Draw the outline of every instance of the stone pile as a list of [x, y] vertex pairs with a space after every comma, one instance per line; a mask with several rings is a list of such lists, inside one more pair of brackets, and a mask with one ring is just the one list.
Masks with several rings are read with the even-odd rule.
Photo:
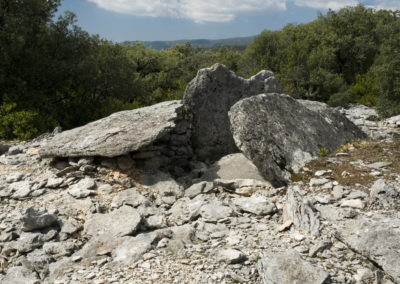
[[[211, 157], [211, 148], [202, 149], [195, 135], [202, 129], [193, 112], [179, 101], [162, 103], [152, 107], [118, 114], [78, 129], [47, 135], [11, 146], [0, 158], [0, 283], [221, 283], [400, 283], [400, 214], [400, 173], [397, 166], [395, 147], [399, 141], [394, 134], [398, 131], [396, 123], [377, 121], [375, 126], [369, 126], [368, 131], [375, 140], [363, 140], [344, 145], [336, 154], [334, 134], [342, 144], [364, 135], [348, 121], [322, 104], [296, 101], [282, 94], [275, 94], [279, 87], [272, 73], [264, 71], [249, 81], [237, 77], [220, 65], [200, 72], [196, 79], [201, 91], [212, 83], [215, 97], [224, 84], [223, 77], [238, 90], [238, 97], [251, 90], [273, 93], [229, 101], [229, 107], [224, 107], [222, 120], [232, 122], [233, 136], [220, 135], [236, 143], [238, 148], [227, 146], [221, 159]], [[327, 147], [331, 154], [314, 163], [303, 159], [291, 178], [265, 180], [266, 172], [258, 163], [255, 154], [234, 153], [247, 143], [245, 134], [263, 141], [265, 135], [274, 135], [275, 124], [290, 125], [293, 121], [280, 118], [273, 120], [276, 113], [268, 111], [275, 106], [294, 107], [310, 120], [309, 125], [322, 125], [295, 134], [307, 141], [295, 147], [315, 158], [321, 147]], [[253, 132], [243, 132], [247, 121], [253, 121], [255, 110], [245, 114], [240, 104], [271, 100], [257, 106], [265, 119], [252, 127]], [[296, 162], [296, 156], [291, 161], [289, 150], [266, 148], [276, 158], [271, 162], [279, 165], [278, 158], [285, 157], [286, 163], [281, 170], [288, 171]], [[342, 110], [353, 120], [360, 118], [366, 110], [355, 107], [351, 110]], [[323, 132], [326, 139], [318, 143], [302, 135], [312, 136], [312, 129]], [[302, 126], [299, 113], [293, 111], [284, 113]], [[276, 148], [291, 142], [280, 138], [269, 142]], [[366, 129], [370, 117], [366, 117], [358, 124]], [[192, 82], [188, 90], [200, 96], [203, 92], [195, 91]], [[371, 157], [378, 147], [382, 154]], [[312, 149], [305, 148], [310, 143], [317, 143]]]

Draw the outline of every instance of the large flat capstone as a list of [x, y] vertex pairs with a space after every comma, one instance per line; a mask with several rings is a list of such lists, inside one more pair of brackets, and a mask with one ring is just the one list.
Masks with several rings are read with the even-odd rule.
[[270, 93], [255, 96], [241, 100], [232, 107], [229, 113], [232, 133], [237, 146], [244, 154], [248, 158], [257, 166], [264, 178], [277, 187], [286, 184], [290, 179], [292, 172], [296, 173], [309, 161], [319, 156], [322, 149], [326, 149], [328, 153], [333, 151], [346, 142], [367, 136], [359, 128], [338, 112], [324, 104], [304, 101], [300, 102], [285, 94]]
[[43, 157], [52, 157], [56, 156], [61, 157], [95, 156], [112, 157], [123, 155], [151, 144], [170, 132], [175, 126], [175, 122], [181, 117], [183, 108], [181, 101], [167, 101], [151, 106], [133, 110], [117, 112], [109, 116], [80, 127], [69, 130], [56, 135], [46, 146], [42, 147], [40, 154]]
[[211, 67], [199, 70], [196, 77], [187, 85], [183, 101], [191, 113], [192, 117], [192, 135], [191, 142], [198, 159], [205, 160], [215, 161], [228, 154], [239, 152], [235, 144], [231, 133], [228, 112], [233, 104], [242, 99], [263, 93], [276, 92], [281, 92], [281, 88], [277, 80], [271, 71], [261, 71], [256, 75], [247, 80], [240, 77], [221, 64], [216, 64]]

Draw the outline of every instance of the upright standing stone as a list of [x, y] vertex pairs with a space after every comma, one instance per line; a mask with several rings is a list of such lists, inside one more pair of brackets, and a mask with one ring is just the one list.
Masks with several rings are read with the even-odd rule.
[[199, 70], [196, 76], [187, 86], [184, 96], [183, 102], [192, 114], [192, 146], [194, 147], [195, 153], [200, 160], [210, 160], [214, 161], [228, 154], [232, 153], [239, 152], [232, 137], [228, 115], [229, 109], [238, 101], [244, 98], [267, 92], [281, 92], [280, 85], [272, 72], [268, 71], [262, 71], [248, 80], [241, 78], [221, 64], [216, 64], [211, 67]]

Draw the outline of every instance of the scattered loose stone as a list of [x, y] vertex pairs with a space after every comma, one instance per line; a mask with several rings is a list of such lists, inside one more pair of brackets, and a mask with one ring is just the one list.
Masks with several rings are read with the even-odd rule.
[[246, 258], [246, 257], [241, 251], [233, 249], [225, 249], [218, 252], [218, 256], [217, 257], [219, 262], [225, 262], [229, 264], [234, 264], [242, 262], [247, 259]]
[[351, 199], [349, 200], [343, 200], [341, 203], [341, 207], [349, 207], [353, 208], [362, 209], [364, 208], [365, 204], [362, 200], [358, 199]]
[[214, 187], [214, 184], [211, 182], [203, 182], [205, 181], [201, 182], [196, 184], [194, 184], [187, 189], [186, 188], [184, 196], [186, 197], [193, 198], [202, 193], [207, 193], [211, 191]]
[[325, 178], [321, 178], [317, 179], [316, 178], [312, 178], [310, 181], [310, 186], [321, 186], [329, 182], [330, 180]]
[[56, 188], [61, 185], [64, 181], [64, 179], [62, 178], [49, 178], [46, 184], [46, 187], [51, 188]]
[[362, 217], [358, 219], [335, 224], [337, 232], [336, 235], [338, 238], [352, 249], [369, 259], [375, 262], [384, 269], [384, 271], [394, 278], [395, 283], [400, 281], [400, 270], [398, 269], [400, 266], [400, 221], [398, 218], [394, 219], [376, 214], [373, 219]]
[[250, 197], [246, 197], [238, 198], [233, 200], [233, 203], [237, 206], [243, 211], [252, 213], [256, 215], [268, 215], [274, 213], [276, 210], [276, 206], [272, 203], [268, 201], [268, 199], [263, 196], [260, 196], [254, 195]]
[[57, 221], [57, 216], [53, 214], [49, 214], [45, 211], [40, 211], [32, 207], [29, 207], [25, 212], [21, 219], [22, 224], [22, 228], [20, 228], [24, 231], [32, 231], [37, 229], [41, 229], [50, 227], [56, 223]]
[[281, 232], [287, 230], [293, 225], [293, 221], [292, 220], [288, 220], [278, 228], [278, 232]]
[[8, 183], [12, 183], [20, 181], [24, 176], [24, 173], [20, 172], [14, 172], [16, 173], [12, 173], [11, 175], [6, 178], [6, 182]]
[[320, 171], [316, 171], [314, 175], [318, 177], [324, 176], [325, 175], [330, 174], [333, 172], [330, 170], [318, 170]]
[[113, 237], [120, 237], [130, 235], [136, 232], [140, 223], [142, 219], [137, 210], [129, 206], [124, 205], [120, 208], [111, 212], [106, 214], [102, 214], [98, 213], [91, 215], [85, 223], [84, 228], [84, 234], [89, 236], [104, 235], [109, 235]]
[[392, 162], [377, 162], [372, 164], [366, 165], [370, 168], [374, 169], [378, 169], [385, 168], [392, 165]]
[[213, 200], [208, 203], [209, 204], [203, 205], [200, 209], [200, 214], [206, 221], [211, 222], [216, 222], [222, 219], [228, 218], [232, 215], [233, 211], [229, 206], [223, 205], [221, 201], [217, 200]]
[[137, 207], [140, 205], [147, 205], [150, 203], [149, 202], [146, 197], [145, 197], [141, 194], [139, 192], [136, 188], [130, 188], [119, 192], [113, 199], [111, 205], [113, 207], [120, 207], [123, 205], [128, 205], [133, 207]]
[[[400, 283], [399, 242], [400, 176], [397, 168], [387, 165], [376, 169], [368, 167], [368, 163], [383, 161], [357, 156], [370, 144], [384, 143], [382, 153], [388, 156], [400, 136], [400, 128], [379, 119], [367, 108], [354, 106], [340, 111], [353, 119], [373, 139], [354, 142], [354, 147], [347, 147], [351, 157], [321, 157], [323, 168], [316, 168], [314, 162], [302, 167], [301, 181], [277, 188], [263, 178], [254, 163], [240, 153], [231, 154], [210, 165], [218, 157], [210, 155], [209, 160], [197, 161], [199, 149], [192, 149], [191, 139], [192, 123], [188, 109], [175, 106], [161, 111], [172, 111], [170, 122], [163, 121], [157, 138], [135, 137], [143, 142], [141, 148], [132, 152], [128, 149], [114, 158], [100, 157], [82, 157], [50, 158], [38, 157], [37, 153], [56, 133], [44, 135], [30, 141], [12, 142], [15, 147], [0, 157], [0, 283], [98, 283], [251, 283], [294, 283], [374, 283], [389, 284]], [[325, 121], [334, 120], [333, 113], [322, 104], [298, 101], [314, 112], [320, 113]], [[120, 137], [136, 135], [103, 128], [102, 133]], [[257, 81], [262, 89], [270, 83], [262, 81], [263, 71]], [[150, 114], [153, 122], [158, 123], [157, 112]], [[341, 177], [337, 167], [350, 172]], [[79, 199], [70, 195], [74, 188]], [[117, 141], [119, 150], [125, 142]], [[267, 213], [273, 204], [273, 214]], [[316, 147], [318, 157], [321, 146]], [[278, 166], [286, 167], [286, 161]], [[109, 152], [114, 149], [102, 149]]]
[[333, 243], [329, 240], [324, 240], [320, 242], [319, 242], [310, 248], [309, 253], [310, 257], [314, 257], [315, 256], [319, 253], [324, 251], [325, 249], [329, 248], [332, 244]]
[[257, 267], [264, 284], [275, 283], [279, 283], [286, 284], [297, 283], [324, 284], [329, 278], [329, 274], [323, 270], [303, 260], [297, 252], [293, 250], [288, 250], [285, 252], [265, 252], [258, 263]]

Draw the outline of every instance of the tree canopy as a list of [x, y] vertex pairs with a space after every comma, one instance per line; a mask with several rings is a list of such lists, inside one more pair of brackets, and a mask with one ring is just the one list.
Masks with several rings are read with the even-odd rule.
[[226, 46], [210, 49], [193, 46], [188, 43], [180, 44], [168, 49], [159, 51], [146, 47], [142, 43], [128, 44], [114, 43], [89, 34], [77, 26], [75, 15], [68, 12], [56, 19], [55, 15], [62, 0], [0, 0], [0, 139], [28, 139], [59, 126], [66, 129], [78, 126], [120, 110], [132, 109], [168, 100], [182, 98], [186, 84], [195, 76], [198, 69], [220, 62], [244, 77], [248, 77], [263, 69], [271, 70], [277, 75], [286, 93], [297, 98], [317, 100], [336, 106], [357, 102], [377, 107], [382, 115], [388, 116], [400, 113], [400, 11], [377, 11], [360, 5], [322, 14], [314, 21], [306, 24], [296, 25], [291, 24], [278, 31], [263, 31], [246, 49]]
[[297, 98], [323, 101], [335, 106], [358, 102], [370, 106], [376, 106], [384, 117], [400, 113], [400, 105], [399, 84], [400, 76], [399, 71], [400, 11], [376, 10], [359, 5], [354, 7], [347, 7], [336, 12], [331, 10], [325, 15], [320, 14], [316, 20], [307, 24], [295, 25], [288, 25], [279, 31], [264, 31], [250, 44], [241, 58], [240, 64], [242, 75], [253, 73], [261, 69], [270, 69], [275, 72], [281, 81], [285, 92]]

